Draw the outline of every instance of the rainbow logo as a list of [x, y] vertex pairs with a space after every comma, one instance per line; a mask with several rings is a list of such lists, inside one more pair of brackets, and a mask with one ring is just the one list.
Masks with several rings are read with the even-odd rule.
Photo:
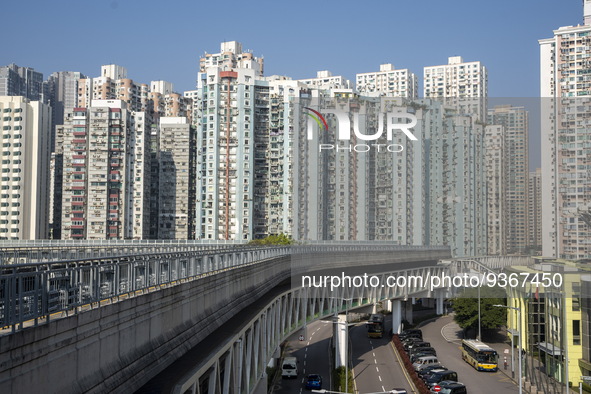
[[320, 112], [317, 111], [308, 107], [303, 108], [310, 111], [314, 113], [307, 113], [307, 115], [314, 119], [318, 125], [320, 129], [324, 128], [327, 132], [328, 131], [328, 127], [327, 123], [325, 119]]

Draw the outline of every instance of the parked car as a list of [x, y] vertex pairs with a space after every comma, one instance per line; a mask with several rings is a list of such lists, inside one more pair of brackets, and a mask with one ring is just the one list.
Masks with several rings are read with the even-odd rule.
[[419, 329], [408, 329], [403, 331], [401, 332], [403, 333], [399, 334], [399, 338], [402, 340], [412, 337], [418, 338], [422, 339], [422, 331]]
[[316, 374], [309, 374], [307, 378], [306, 385], [305, 383], [305, 388], [309, 390], [318, 390], [322, 388], [322, 378], [320, 375]]
[[445, 371], [435, 372], [428, 376], [425, 382], [428, 387], [432, 387], [443, 381], [453, 381], [457, 382], [458, 379], [456, 371], [447, 370]]
[[413, 354], [410, 358], [411, 363], [415, 364], [414, 363], [420, 358], [422, 357], [433, 356], [437, 356], [431, 351], [426, 351], [422, 352], [418, 352]]
[[422, 356], [424, 357], [420, 357], [414, 361], [413, 366], [414, 370], [416, 371], [420, 370], [420, 368], [424, 366], [429, 365], [439, 364], [439, 362], [436, 356]]
[[398, 388], [394, 388], [389, 392], [392, 394], [407, 394], [407, 390], [406, 389]]
[[427, 381], [431, 376], [432, 375], [439, 372], [447, 371], [448, 369], [444, 367], [440, 368], [435, 368], [425, 372], [427, 373], [420, 374], [422, 379], [426, 383]]
[[443, 381], [431, 388], [431, 393], [448, 394], [467, 394], [466, 386], [462, 383], [453, 381]]
[[432, 345], [428, 342], [420, 341], [416, 342], [415, 342], [408, 344], [409, 345], [405, 347], [405, 349], [408, 352], [417, 347], [429, 347]]
[[411, 347], [413, 348], [409, 350], [409, 355], [411, 356], [417, 353], [422, 352], [427, 352], [435, 355], [437, 354], [435, 348], [428, 346], [421, 346], [419, 347]]
[[423, 368], [421, 368], [418, 372], [418, 374], [421, 379], [425, 380], [426, 377], [430, 375], [433, 371], [438, 370], [443, 371], [448, 369], [445, 366], [441, 365], [430, 365]]

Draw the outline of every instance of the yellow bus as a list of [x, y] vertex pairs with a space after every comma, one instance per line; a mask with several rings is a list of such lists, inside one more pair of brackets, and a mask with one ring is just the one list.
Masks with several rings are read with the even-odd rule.
[[496, 351], [487, 345], [477, 340], [462, 340], [462, 359], [479, 371], [490, 371], [495, 372], [498, 368], [498, 355]]
[[368, 338], [382, 338], [384, 329], [384, 316], [381, 314], [372, 314], [367, 324], [368, 334]]

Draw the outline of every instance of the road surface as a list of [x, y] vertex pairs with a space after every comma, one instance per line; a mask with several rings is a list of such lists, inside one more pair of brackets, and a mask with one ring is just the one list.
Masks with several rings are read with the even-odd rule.
[[[449, 369], [457, 372], [458, 376], [458, 380], [466, 385], [468, 393], [490, 394], [507, 393], [518, 393], [518, 386], [500, 371], [494, 372], [479, 372], [462, 360], [461, 356], [460, 345], [461, 341], [455, 339], [453, 335], [449, 335], [449, 329], [445, 327], [452, 322], [452, 318], [448, 316], [440, 318], [421, 327], [424, 340], [430, 342], [432, 346], [436, 349], [438, 358], [442, 364]], [[453, 342], [449, 342], [442, 336], [442, 331], [446, 333], [447, 337], [453, 340]], [[502, 369], [502, 354], [501, 356], [500, 366]]]
[[386, 333], [382, 339], [367, 337], [367, 330], [364, 323], [358, 324], [350, 329], [350, 334], [352, 350], [352, 362], [355, 378], [356, 388], [359, 393], [371, 393], [388, 391], [394, 388], [404, 388], [411, 394], [410, 386], [402, 370], [403, 366], [398, 361], [390, 342], [390, 337], [388, 334], [390, 325], [387, 320], [386, 325]]

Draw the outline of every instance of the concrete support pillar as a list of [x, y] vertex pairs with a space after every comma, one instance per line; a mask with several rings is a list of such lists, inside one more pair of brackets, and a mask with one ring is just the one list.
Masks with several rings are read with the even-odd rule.
[[374, 303], [372, 308], [372, 312], [370, 313], [374, 314], [378, 313], [377, 307], [377, 303]]
[[392, 330], [393, 334], [399, 334], [402, 330], [402, 301], [398, 300], [393, 300], [389, 302], [391, 306], [392, 314]]
[[392, 306], [392, 300], [387, 300], [382, 302], [382, 305], [385, 311], [390, 312], [392, 312], [393, 311]]
[[411, 325], [413, 322], [413, 311], [412, 304], [408, 299], [406, 302], [405, 300], [405, 306], [404, 317]]
[[415, 305], [416, 303], [416, 298], [414, 297], [412, 297], [411, 300], [412, 305]]
[[346, 356], [347, 326], [346, 328], [345, 316], [339, 316], [338, 323], [334, 324], [334, 335], [333, 339], [335, 346], [335, 367], [345, 366]]
[[443, 306], [444, 301], [443, 292], [440, 290], [439, 289], [436, 293], [436, 313], [437, 315], [441, 315], [444, 313]]

